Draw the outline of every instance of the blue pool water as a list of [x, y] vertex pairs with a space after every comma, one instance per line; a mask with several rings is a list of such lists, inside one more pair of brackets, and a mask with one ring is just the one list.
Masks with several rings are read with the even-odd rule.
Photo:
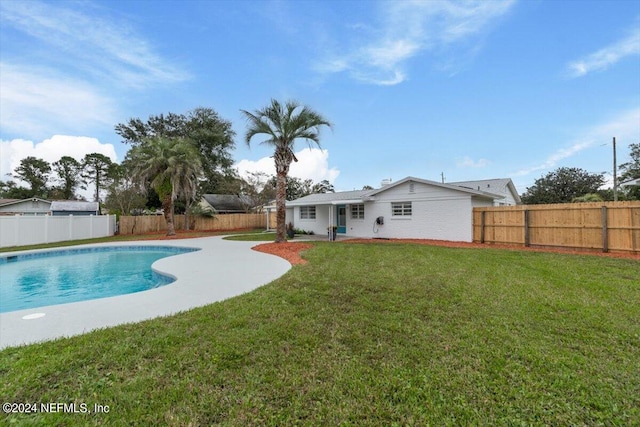
[[176, 278], [154, 272], [151, 268], [152, 263], [161, 258], [198, 250], [193, 248], [181, 248], [157, 246], [123, 246], [74, 249], [26, 254], [6, 257], [0, 257], [0, 313], [43, 306], [88, 300], [138, 292], [172, 283]]

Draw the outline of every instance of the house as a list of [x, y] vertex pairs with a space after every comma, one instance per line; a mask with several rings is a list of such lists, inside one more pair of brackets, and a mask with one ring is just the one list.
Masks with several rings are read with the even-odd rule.
[[337, 233], [350, 237], [371, 238], [405, 238], [432, 239], [472, 242], [473, 207], [485, 207], [503, 203], [517, 203], [519, 198], [510, 179], [481, 181], [472, 188], [451, 183], [443, 183], [412, 177], [407, 177], [396, 182], [384, 185], [377, 189], [319, 194], [313, 194], [287, 202], [287, 223], [292, 222], [295, 228], [326, 235], [329, 225], [337, 225]]
[[636, 178], [620, 183], [619, 186], [624, 187], [636, 186], [640, 186], [640, 177], [638, 178]]
[[247, 212], [247, 207], [251, 205], [249, 199], [244, 199], [237, 195], [221, 194], [204, 194], [200, 203], [200, 206], [204, 209], [213, 209], [218, 214], [243, 213]]
[[0, 199], [0, 215], [50, 215], [50, 206], [52, 202], [37, 198], [31, 198], [27, 199]]
[[99, 215], [99, 202], [74, 201], [52, 201], [50, 209], [53, 216], [65, 216], [72, 215], [76, 216]]
[[476, 190], [488, 192], [502, 197], [494, 200], [495, 206], [510, 206], [522, 204], [520, 197], [511, 179], [507, 178], [501, 179], [491, 179], [472, 181], [451, 182], [449, 184]]

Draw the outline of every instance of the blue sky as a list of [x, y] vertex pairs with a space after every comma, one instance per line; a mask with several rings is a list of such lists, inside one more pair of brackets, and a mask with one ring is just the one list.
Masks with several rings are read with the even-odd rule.
[[3, 181], [24, 156], [34, 155], [52, 162], [64, 155], [81, 156], [97, 150], [120, 162], [128, 149], [112, 129], [130, 118], [170, 112], [183, 113], [200, 106], [210, 107], [232, 122], [237, 135], [233, 156], [240, 170], [270, 170], [269, 150], [256, 142], [250, 149], [244, 143], [245, 123], [239, 110], [263, 108], [272, 99], [296, 99], [326, 116], [335, 126], [322, 132], [322, 150], [309, 151], [301, 140], [300, 163], [292, 167], [292, 175], [316, 180], [329, 179], [338, 190], [360, 189], [365, 185], [377, 186], [384, 177], [399, 180], [408, 175], [439, 181], [443, 172], [447, 182], [511, 177], [520, 193], [549, 171], [565, 166], [612, 173], [612, 136], [617, 138], [619, 164], [627, 159], [629, 144], [640, 142], [640, 1], [259, 1], [45, 1], [1, 0], [0, 9], [0, 171]]

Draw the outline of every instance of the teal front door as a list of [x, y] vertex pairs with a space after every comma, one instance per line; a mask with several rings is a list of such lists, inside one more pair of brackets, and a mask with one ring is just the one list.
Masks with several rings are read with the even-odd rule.
[[337, 232], [340, 233], [346, 233], [346, 205], [337, 205], [336, 208], [337, 228]]

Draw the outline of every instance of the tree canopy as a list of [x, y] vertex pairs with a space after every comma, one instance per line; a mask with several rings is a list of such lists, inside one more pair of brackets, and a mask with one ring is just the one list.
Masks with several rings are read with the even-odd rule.
[[290, 164], [297, 159], [294, 154], [294, 147], [297, 140], [304, 139], [311, 147], [312, 143], [319, 146], [320, 136], [320, 128], [324, 126], [331, 127], [331, 123], [321, 115], [313, 110], [294, 101], [287, 101], [284, 105], [273, 98], [268, 106], [253, 112], [241, 110], [247, 121], [247, 127], [245, 135], [245, 142], [249, 145], [254, 137], [260, 135], [267, 138], [260, 143], [271, 146], [274, 150], [274, 158], [276, 173], [276, 215], [277, 223], [276, 242], [286, 241], [286, 226], [285, 222], [286, 214], [286, 179], [289, 172]]
[[604, 174], [591, 173], [579, 168], [562, 167], [555, 170], [536, 180], [533, 186], [527, 188], [525, 192], [521, 197], [523, 204], [540, 204], [569, 203], [576, 199], [591, 193], [598, 193], [599, 188], [605, 183]]
[[141, 144], [146, 140], [157, 137], [190, 139], [200, 156], [200, 162], [203, 168], [204, 179], [199, 182], [199, 193], [215, 193], [226, 179], [233, 174], [232, 168], [233, 162], [231, 151], [235, 146], [234, 139], [235, 135], [231, 122], [220, 117], [217, 112], [210, 108], [199, 107], [185, 114], [178, 114], [172, 113], [156, 115], [151, 115], [145, 122], [138, 118], [133, 118], [126, 122], [115, 126], [116, 133], [122, 137], [124, 143], [130, 144], [135, 147]]
[[[319, 182], [315, 182], [309, 178], [304, 180], [296, 177], [287, 176], [286, 181], [286, 200], [291, 201], [311, 194], [322, 193], [331, 193], [335, 192], [333, 185], [327, 180], [323, 180]], [[268, 186], [276, 187], [276, 177], [272, 176], [267, 183]]]
[[53, 169], [56, 173], [60, 185], [58, 189], [62, 198], [66, 200], [71, 200], [76, 197], [75, 190], [83, 184], [83, 179], [81, 175], [82, 168], [82, 164], [72, 157], [68, 156], [63, 156], [57, 161], [53, 163]]
[[127, 155], [127, 159], [131, 162], [134, 179], [142, 185], [149, 183], [154, 188], [161, 200], [165, 219], [167, 224], [167, 235], [175, 235], [175, 230], [173, 218], [173, 212], [174, 202], [177, 197], [182, 197], [186, 200], [192, 200], [197, 192], [197, 184], [202, 173], [202, 165], [197, 148], [190, 139], [178, 137], [151, 137], [131, 149]]
[[[624, 163], [619, 166], [619, 170], [621, 174], [618, 180], [619, 184], [633, 179], [640, 178], [640, 143], [639, 143], [629, 145], [630, 153], [629, 152], [630, 161]], [[628, 187], [623, 187], [622, 189], [627, 199], [634, 200], [640, 200], [640, 186], [630, 186]]]
[[20, 164], [15, 170], [13, 177], [18, 178], [28, 183], [30, 187], [27, 197], [37, 197], [46, 198], [48, 195], [48, 188], [47, 184], [51, 170], [51, 166], [46, 160], [30, 156], [21, 160]]
[[114, 164], [109, 157], [100, 153], [90, 153], [84, 156], [82, 164], [82, 171], [81, 176], [88, 182], [94, 184], [94, 201], [99, 202], [101, 201], [101, 190], [104, 190], [108, 185], [110, 181], [110, 172], [112, 169]]

